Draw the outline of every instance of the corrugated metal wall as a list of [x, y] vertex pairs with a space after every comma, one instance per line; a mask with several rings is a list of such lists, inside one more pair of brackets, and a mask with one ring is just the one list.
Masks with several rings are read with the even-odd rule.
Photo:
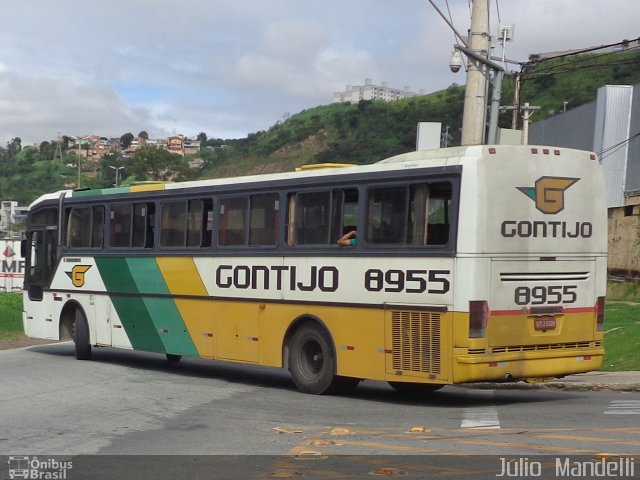
[[625, 180], [627, 173], [628, 141], [629, 135], [632, 93], [634, 88], [630, 86], [614, 86], [608, 85], [598, 89], [596, 120], [594, 136], [594, 149], [597, 153], [605, 171], [605, 177], [607, 192], [607, 201], [608, 207], [615, 207], [624, 205]]
[[640, 190], [640, 138], [629, 143], [629, 138], [640, 131], [640, 84], [633, 86], [604, 86], [599, 89], [597, 100], [540, 122], [533, 123], [530, 127], [529, 136], [529, 144], [559, 146], [594, 151], [599, 154], [605, 172], [607, 192], [607, 202], [609, 207], [624, 206], [624, 192], [629, 191]]
[[[626, 192], [640, 190], [640, 136], [630, 140], [628, 147], [628, 154], [627, 171], [625, 189]], [[630, 123], [630, 137], [640, 133], [640, 84], [634, 86], [631, 114]]]
[[536, 145], [541, 145], [560, 146], [592, 151], [593, 147], [596, 110], [596, 102], [591, 103], [580, 106], [542, 121], [533, 123], [530, 127], [529, 134], [529, 144]]

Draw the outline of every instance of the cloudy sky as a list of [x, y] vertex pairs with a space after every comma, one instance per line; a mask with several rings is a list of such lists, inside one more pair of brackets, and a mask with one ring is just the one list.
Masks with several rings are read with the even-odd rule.
[[[170, 1], [162, 0], [23, 0], [3, 3], [0, 36], [0, 145], [17, 136], [26, 144], [55, 139], [59, 134], [82, 136], [90, 134], [114, 136], [146, 130], [152, 138], [178, 133], [193, 137], [204, 131], [209, 137], [238, 138], [269, 127], [289, 114], [330, 102], [334, 92], [372, 77], [374, 83], [389, 82], [390, 86], [430, 92], [445, 88], [453, 82], [465, 83], [464, 73], [451, 74], [448, 67], [454, 35], [427, 0], [192, 0]], [[495, 33], [498, 23], [515, 24], [515, 40], [507, 46], [507, 57], [524, 62], [530, 53], [583, 48], [639, 37], [640, 2], [634, 0], [500, 0], [491, 0], [491, 26]], [[448, 0], [454, 25], [462, 33], [469, 29], [470, 0]], [[446, 13], [446, 0], [435, 0]]]

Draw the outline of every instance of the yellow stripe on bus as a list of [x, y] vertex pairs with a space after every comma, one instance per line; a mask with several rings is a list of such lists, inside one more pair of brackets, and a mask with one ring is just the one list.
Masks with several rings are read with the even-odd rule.
[[172, 295], [180, 295], [201, 296], [203, 300], [193, 299], [176, 299], [175, 302], [178, 309], [200, 356], [207, 358], [213, 358], [214, 346], [214, 326], [213, 303], [208, 301], [208, 294], [192, 257], [157, 257], [157, 263], [169, 290]]
[[132, 192], [144, 192], [149, 191], [164, 190], [165, 188], [165, 184], [163, 183], [152, 183], [148, 184], [131, 185], [130, 190]]

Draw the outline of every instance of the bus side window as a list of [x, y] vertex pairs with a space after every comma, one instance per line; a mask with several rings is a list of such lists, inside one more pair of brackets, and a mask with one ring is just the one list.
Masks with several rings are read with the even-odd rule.
[[91, 224], [91, 207], [84, 207], [80, 208], [72, 208], [68, 209], [67, 214], [66, 239], [66, 248], [88, 248], [91, 244], [91, 236], [92, 230], [86, 226]]
[[405, 235], [407, 213], [407, 188], [403, 186], [401, 187], [386, 187], [370, 189], [368, 193], [367, 221], [366, 242], [374, 244], [393, 244], [404, 243]]
[[219, 246], [239, 246], [246, 245], [247, 221], [248, 201], [248, 197], [231, 198], [221, 199], [220, 204], [218, 242]]
[[104, 231], [105, 209], [103, 206], [97, 206], [93, 208], [92, 214], [91, 229], [91, 248], [102, 248], [104, 244]]
[[137, 248], [152, 248], [154, 239], [153, 227], [153, 223], [155, 207], [154, 203], [148, 202], [150, 203], [138, 203], [134, 204], [134, 210], [132, 236], [132, 247]]
[[332, 232], [331, 237], [334, 244], [346, 233], [356, 230], [358, 223], [357, 219], [358, 209], [358, 190], [354, 188], [336, 190], [333, 192], [332, 219]]
[[121, 205], [115, 205], [111, 206], [110, 215], [110, 247], [131, 247], [132, 211], [133, 204], [123, 204]]
[[322, 245], [330, 243], [330, 238], [331, 192], [326, 191], [324, 192], [306, 192], [291, 194], [289, 202], [289, 218], [288, 245]]
[[429, 185], [429, 196], [426, 210], [428, 215], [427, 232], [426, 245], [445, 245], [449, 243], [450, 227], [450, 207], [452, 195], [452, 185], [448, 182], [440, 182]]
[[250, 198], [250, 217], [249, 240], [249, 245], [269, 245], [273, 246], [277, 244], [278, 233], [279, 229], [279, 198], [278, 194], [264, 194], [262, 195], [252, 195]]
[[162, 203], [161, 225], [160, 236], [160, 246], [165, 247], [185, 247], [185, 241], [186, 218], [187, 201], [178, 201], [174, 202]]
[[187, 237], [186, 241], [188, 247], [207, 247], [211, 246], [212, 223], [213, 215], [213, 204], [211, 200], [207, 199], [203, 200], [197, 199], [188, 201], [187, 224]]

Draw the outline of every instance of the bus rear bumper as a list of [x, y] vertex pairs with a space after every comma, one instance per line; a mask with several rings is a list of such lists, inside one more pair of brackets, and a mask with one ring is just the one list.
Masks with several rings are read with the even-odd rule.
[[572, 351], [528, 352], [511, 353], [496, 355], [458, 355], [454, 357], [453, 372], [453, 384], [483, 381], [504, 381], [560, 377], [571, 374], [582, 373], [601, 369], [604, 352], [604, 348], [585, 348]]

